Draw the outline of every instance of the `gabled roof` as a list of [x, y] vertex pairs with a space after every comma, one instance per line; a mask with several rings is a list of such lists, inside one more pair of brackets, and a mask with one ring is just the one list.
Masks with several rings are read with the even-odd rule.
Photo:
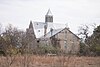
[[79, 39], [81, 39], [79, 37], [72, 32], [67, 28], [65, 27], [66, 28], [59, 29], [55, 29], [51, 32], [50, 30], [45, 36], [46, 37], [42, 36], [41, 38], [52, 38], [50, 37], [54, 36], [65, 29], [66, 29], [75, 36]]
[[[36, 38], [49, 38], [57, 34], [61, 31], [65, 29], [69, 30], [68, 31], [74, 35], [79, 39], [81, 39], [79, 37], [72, 32], [67, 28], [65, 27], [67, 26], [63, 24], [53, 23], [48, 23], [47, 35], [46, 33], [45, 37], [44, 36], [44, 28], [45, 22], [34, 22], [33, 25], [34, 25], [34, 29], [36, 37]], [[50, 30], [50, 29], [52, 28], [53, 29], [52, 34]]]
[[78, 38], [79, 40], [80, 38], [78, 36], [68, 29], [68, 31]]
[[[44, 36], [44, 28], [45, 22], [34, 22], [33, 25], [34, 25], [34, 29], [36, 37], [36, 38], [40, 38], [40, 37]], [[47, 27], [48, 25], [47, 32], [47, 33], [51, 31], [50, 30], [51, 28], [55, 30], [56, 29], [63, 29], [67, 26], [65, 24], [53, 23], [48, 23]]]

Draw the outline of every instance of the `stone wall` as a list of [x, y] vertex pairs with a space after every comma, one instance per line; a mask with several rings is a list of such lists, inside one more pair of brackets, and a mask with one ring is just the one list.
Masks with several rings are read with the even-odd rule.
[[[53, 42], [54, 41], [54, 37], [57, 41], [59, 41], [60, 48], [66, 52], [67, 53], [78, 53], [79, 51], [80, 45], [79, 44], [80, 42], [78, 37], [66, 28], [64, 29], [60, 32], [56, 34], [56, 35], [51, 38]], [[56, 45], [56, 44], [57, 43], [53, 44]], [[56, 41], [55, 40], [55, 42], [56, 42]]]

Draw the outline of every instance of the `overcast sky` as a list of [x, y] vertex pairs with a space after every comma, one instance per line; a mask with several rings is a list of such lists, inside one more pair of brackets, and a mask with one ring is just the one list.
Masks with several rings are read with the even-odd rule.
[[0, 0], [0, 23], [4, 26], [5, 26], [9, 23], [17, 27], [25, 30], [28, 27], [30, 20], [35, 21], [44, 22], [45, 16], [45, 15], [50, 7], [52, 13], [54, 17], [54, 23], [58, 23], [65, 24], [67, 23], [69, 27], [73, 32], [77, 32], [78, 28], [79, 25], [84, 24], [90, 24], [97, 23], [95, 24], [100, 25], [100, 0]]

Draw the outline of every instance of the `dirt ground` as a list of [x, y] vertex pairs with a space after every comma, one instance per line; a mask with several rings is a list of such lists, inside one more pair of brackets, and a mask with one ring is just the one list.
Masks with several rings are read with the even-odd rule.
[[100, 57], [88, 57], [80, 56], [82, 57], [74, 56], [35, 56], [37, 55], [33, 56], [27, 55], [28, 56], [24, 55], [26, 56], [20, 56], [6, 57], [2, 57], [4, 56], [0, 57], [0, 67], [100, 67]]

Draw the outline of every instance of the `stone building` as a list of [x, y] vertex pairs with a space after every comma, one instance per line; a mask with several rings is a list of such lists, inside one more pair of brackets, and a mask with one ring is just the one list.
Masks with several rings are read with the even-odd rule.
[[34, 22], [33, 26], [34, 24], [34, 31], [33, 29], [32, 22], [30, 22], [30, 25], [28, 30], [26, 31], [30, 32], [27, 34], [36, 34], [34, 35], [29, 36], [34, 38], [29, 40], [33, 42], [31, 43], [32, 45], [34, 40], [35, 42], [35, 37], [37, 39], [37, 43], [40, 45], [44, 45], [44, 44], [48, 45], [52, 45], [54, 47], [59, 48], [67, 53], [74, 53], [74, 54], [78, 53], [80, 49], [80, 44], [79, 46], [80, 42], [80, 38], [77, 36], [72, 32], [70, 30], [67, 26], [66, 28], [66, 25], [58, 24], [54, 23], [53, 20], [53, 16], [50, 10], [50, 8], [45, 16], [45, 22]]
[[79, 52], [80, 48], [80, 44], [79, 46], [80, 42], [80, 38], [78, 37], [67, 28], [62, 28], [64, 29], [54, 29], [53, 31], [53, 29], [49, 32], [43, 37], [39, 38], [41, 44], [51, 45], [56, 48], [60, 48], [62, 50], [66, 53], [71, 53], [75, 54]]
[[28, 42], [27, 47], [28, 49], [33, 51], [37, 46], [36, 40], [36, 36], [35, 35], [33, 26], [32, 21], [30, 21], [29, 28], [26, 29], [26, 34], [27, 44]]

